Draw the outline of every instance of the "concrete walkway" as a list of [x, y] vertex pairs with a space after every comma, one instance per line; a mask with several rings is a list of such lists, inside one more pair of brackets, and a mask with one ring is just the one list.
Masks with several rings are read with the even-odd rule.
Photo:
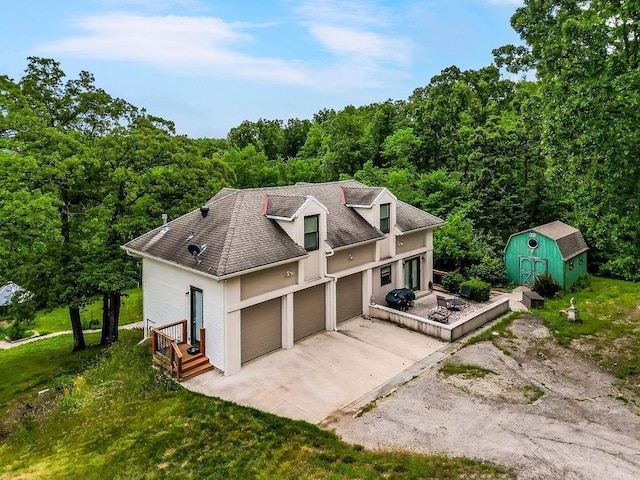
[[[0, 342], [0, 350], [17, 347], [24, 344], [33, 342], [62, 335], [73, 334], [71, 330], [55, 332], [44, 335], [39, 335], [37, 334], [31, 337], [12, 342], [7, 341], [3, 339]], [[141, 321], [119, 326], [119, 330], [128, 329], [143, 329], [143, 322]], [[89, 330], [83, 330], [84, 334], [89, 333], [101, 332], [101, 329], [93, 329]]]

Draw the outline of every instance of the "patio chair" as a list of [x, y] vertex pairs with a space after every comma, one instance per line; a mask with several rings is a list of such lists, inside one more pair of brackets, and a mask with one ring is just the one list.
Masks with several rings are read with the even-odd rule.
[[468, 286], [463, 286], [460, 291], [460, 297], [468, 299], [472, 298], [471, 297], [471, 288]]
[[444, 297], [437, 295], [436, 294], [437, 304], [438, 310], [442, 309], [449, 310], [457, 310], [462, 306], [457, 302], [453, 300], [449, 300]]

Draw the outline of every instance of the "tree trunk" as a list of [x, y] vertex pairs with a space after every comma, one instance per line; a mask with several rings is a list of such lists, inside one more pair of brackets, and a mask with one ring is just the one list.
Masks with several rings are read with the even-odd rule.
[[103, 294], [103, 320], [101, 340], [101, 345], [110, 345], [118, 340], [118, 333], [119, 319], [121, 300], [121, 292], [109, 292]]
[[81, 320], [80, 315], [80, 308], [78, 307], [69, 306], [69, 310], [72, 329], [73, 333], [74, 343], [73, 352], [83, 350], [86, 346], [84, 338]]

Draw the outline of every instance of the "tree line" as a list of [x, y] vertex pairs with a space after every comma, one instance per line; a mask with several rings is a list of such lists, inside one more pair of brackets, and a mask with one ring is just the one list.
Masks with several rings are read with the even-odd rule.
[[221, 187], [244, 188], [354, 178], [366, 184], [386, 186], [400, 199], [448, 220], [436, 233], [435, 263], [445, 269], [460, 267], [494, 272], [501, 268], [502, 249], [509, 234], [559, 218], [581, 229], [589, 244], [592, 268], [604, 275], [640, 281], [640, 137], [639, 11], [631, 1], [526, 0], [510, 20], [525, 44], [496, 48], [494, 64], [472, 71], [449, 66], [405, 100], [392, 100], [359, 107], [320, 111], [310, 119], [246, 121], [231, 129], [225, 139], [193, 139], [176, 134], [172, 122], [154, 116], [98, 88], [90, 72], [69, 80], [57, 60], [31, 57], [20, 80], [0, 76], [0, 281], [11, 280], [34, 292], [42, 305], [68, 305], [76, 350], [85, 347], [79, 311], [95, 295], [103, 296], [103, 344], [116, 341], [121, 292], [140, 277], [139, 264], [118, 247], [132, 238], [158, 225], [162, 212], [174, 218], [207, 201]]

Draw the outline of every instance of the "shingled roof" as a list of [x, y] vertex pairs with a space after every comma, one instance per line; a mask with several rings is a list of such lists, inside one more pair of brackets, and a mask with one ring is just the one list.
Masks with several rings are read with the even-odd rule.
[[[152, 256], [218, 277], [222, 277], [288, 260], [297, 260], [307, 255], [306, 249], [294, 242], [270, 216], [290, 219], [309, 196], [313, 197], [328, 209], [327, 242], [332, 249], [379, 239], [385, 237], [381, 231], [372, 226], [353, 209], [343, 205], [342, 189], [347, 188], [352, 190], [360, 188], [364, 197], [371, 195], [374, 190], [353, 180], [316, 184], [302, 183], [291, 186], [258, 188], [241, 190], [224, 188], [208, 201], [209, 213], [204, 219], [198, 209], [168, 223], [166, 230], [161, 226], [127, 243], [124, 248], [132, 252]], [[397, 224], [402, 232], [441, 225], [444, 221], [425, 212], [398, 201], [397, 214]], [[201, 252], [197, 257], [189, 253], [188, 245], [196, 245]]]
[[577, 229], [560, 221], [555, 221], [530, 229], [538, 233], [556, 241], [562, 257], [565, 261], [587, 250], [588, 247], [580, 231]]
[[300, 209], [307, 199], [307, 197], [295, 195], [279, 195], [267, 194], [265, 196], [263, 213], [270, 217], [284, 218], [289, 219], [293, 217], [296, 212]]
[[343, 203], [350, 207], [354, 207], [358, 206], [365, 207], [370, 207], [378, 196], [385, 190], [381, 188], [361, 187], [342, 187]]
[[515, 235], [532, 231], [545, 236], [555, 241], [561, 254], [563, 261], [570, 259], [589, 249], [580, 231], [577, 229], [560, 221], [554, 221], [543, 225], [531, 228], [522, 232], [519, 232], [511, 236], [509, 240]]
[[8, 306], [11, 302], [13, 296], [20, 292], [25, 291], [22, 287], [12, 282], [10, 282], [0, 287], [0, 306]]

